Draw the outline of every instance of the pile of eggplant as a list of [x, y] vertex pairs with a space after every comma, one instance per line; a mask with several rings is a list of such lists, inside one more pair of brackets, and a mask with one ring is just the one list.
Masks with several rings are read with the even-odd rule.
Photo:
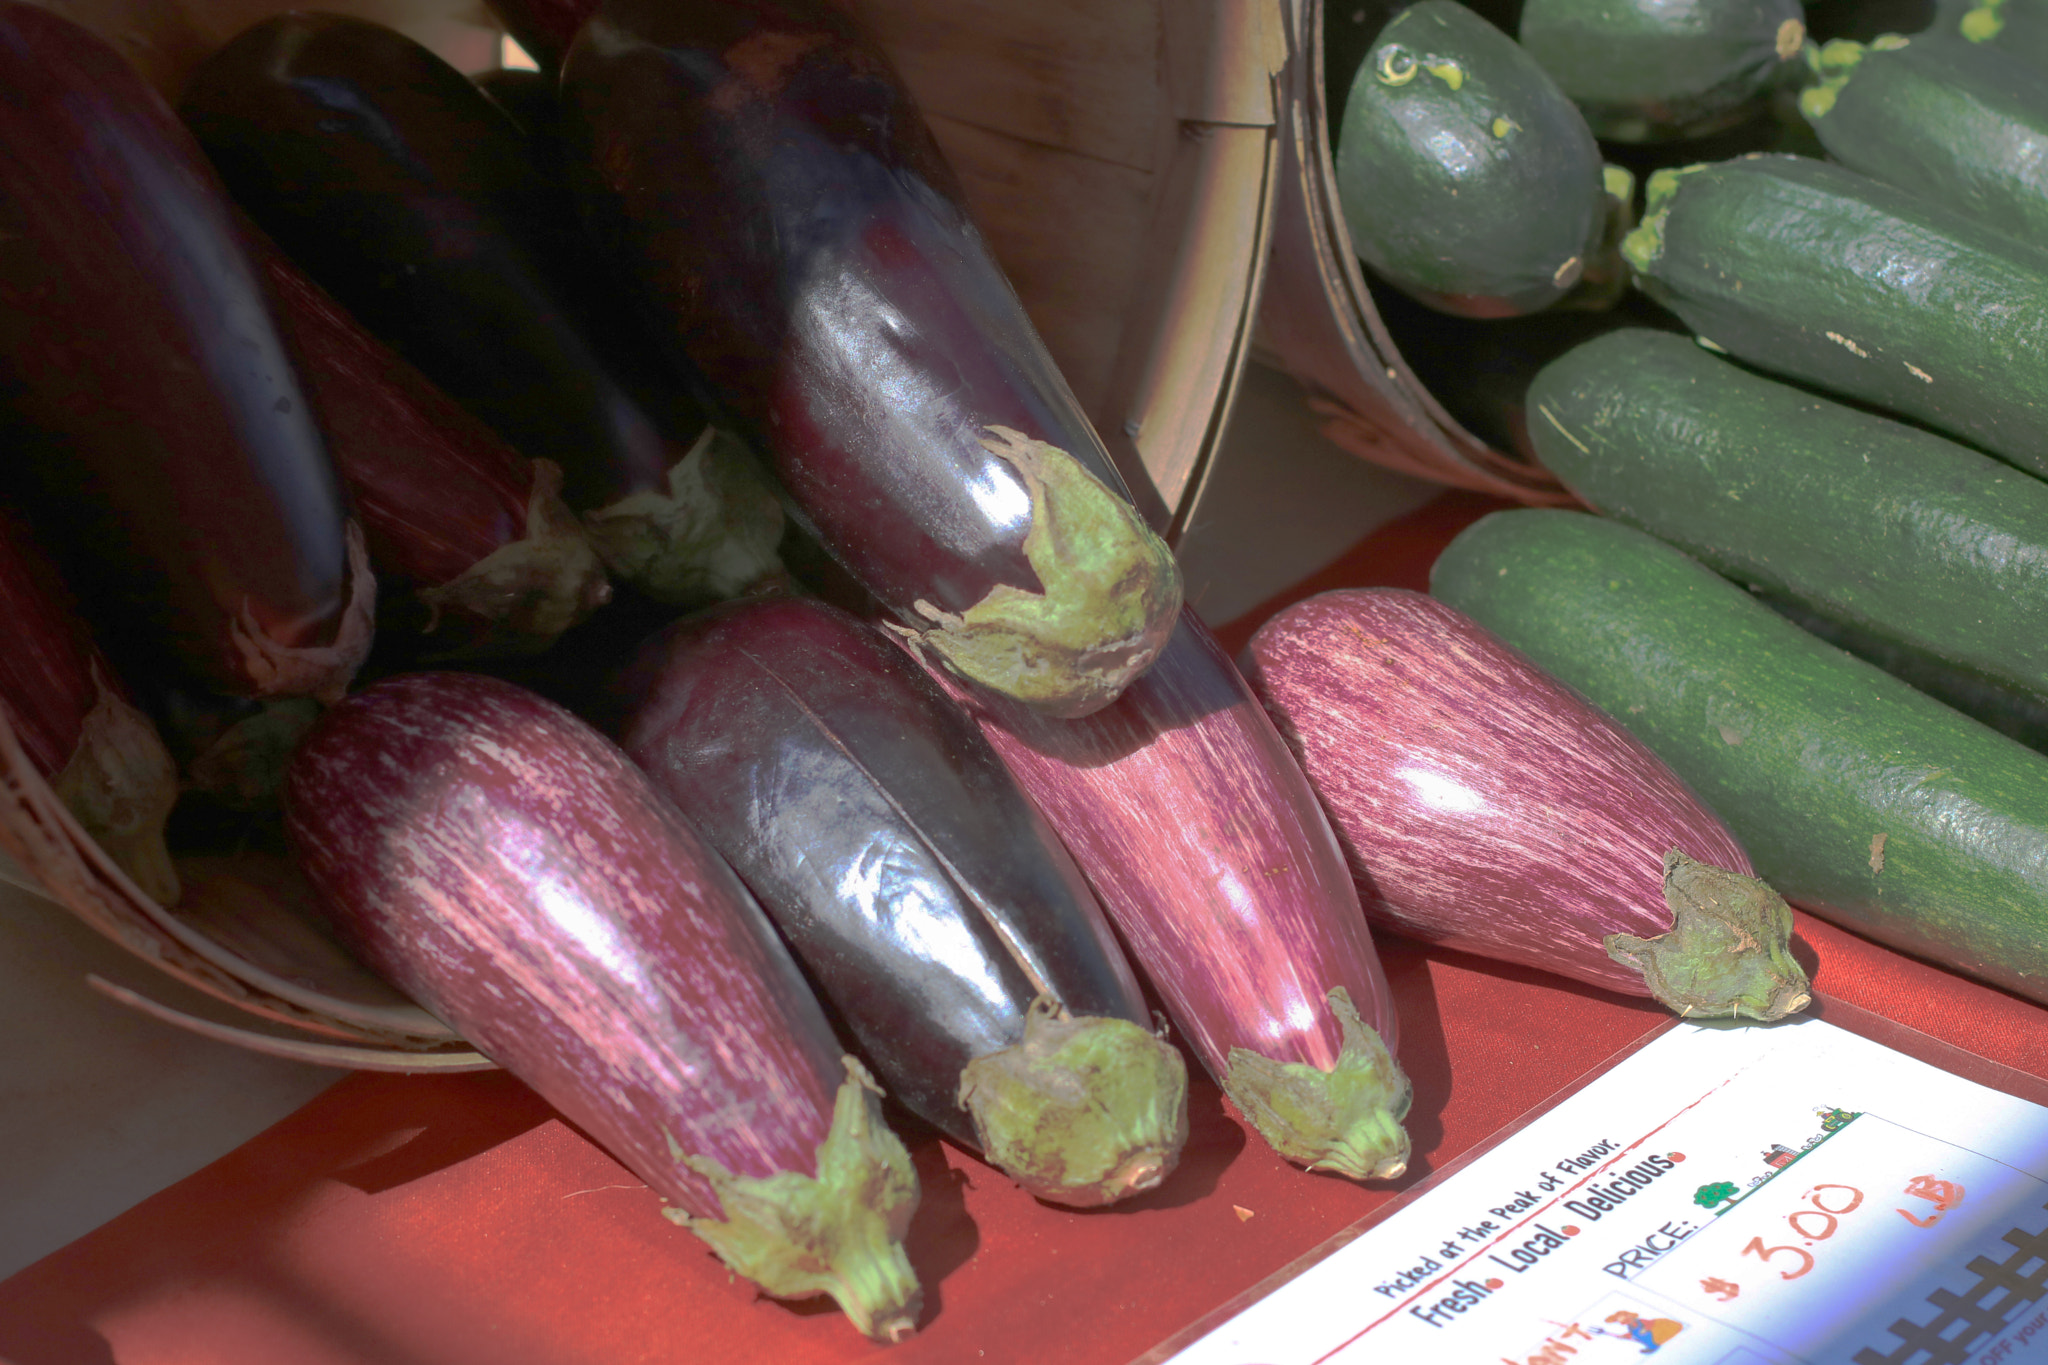
[[[264, 20], [199, 66], [174, 112], [100, 39], [41, 8], [0, 0], [0, 438], [19, 472], [0, 495], [0, 589], [16, 638], [0, 669], [0, 770], [85, 849], [90, 875], [149, 905], [179, 902], [179, 865], [272, 850], [319, 907], [324, 931], [445, 1029], [532, 1086], [659, 1193], [670, 1215], [771, 1296], [832, 1295], [862, 1333], [891, 1342], [917, 1329], [922, 1294], [902, 1245], [919, 1193], [897, 1122], [928, 1124], [1052, 1204], [1109, 1205], [1167, 1182], [1186, 1140], [1189, 1055], [1283, 1157], [1363, 1181], [1399, 1178], [1410, 1158], [1395, 1016], [1366, 918], [1700, 1012], [1773, 1019], [1806, 1003], [1784, 912], [1727, 833], [1657, 762], [1463, 622], [1340, 615], [1260, 637], [1252, 687], [1182, 600], [1174, 556], [1146, 524], [973, 224], [929, 131], [880, 51], [834, 6], [803, 0], [501, 5], [546, 68], [513, 102], [376, 24], [304, 13]], [[1494, 690], [1424, 692], [1424, 680], [1477, 658]], [[0, 847], [23, 857], [29, 806], [0, 809]]]

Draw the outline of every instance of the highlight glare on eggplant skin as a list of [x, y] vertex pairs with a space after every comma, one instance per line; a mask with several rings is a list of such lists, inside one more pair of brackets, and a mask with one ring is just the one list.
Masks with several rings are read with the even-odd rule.
[[[1409, 1084], [1393, 1060], [1399, 1037], [1393, 1003], [1341, 848], [1296, 761], [1231, 661], [1193, 612], [1186, 609], [1159, 660], [1112, 705], [1080, 720], [1059, 720], [952, 687], [1088, 876], [1139, 969], [1161, 993], [1173, 1023], [1228, 1094], [1236, 1056], [1246, 1054], [1372, 1084], [1379, 1151], [1335, 1167], [1356, 1178], [1394, 1178], [1405, 1168], [1409, 1142], [1397, 1125], [1410, 1103]], [[1372, 1035], [1362, 1053], [1329, 995], [1342, 990]]]
[[[840, 1084], [839, 1050], [828, 1022], [780, 940], [736, 877], [624, 753], [566, 710], [512, 685], [473, 674], [423, 673], [388, 678], [333, 706], [299, 748], [287, 780], [286, 819], [297, 860], [328, 905], [338, 931], [372, 968], [535, 1089], [668, 1200], [699, 1220], [736, 1215], [703, 1163], [714, 1162], [744, 1182], [817, 1175]], [[881, 1127], [889, 1152], [857, 1193], [889, 1194], [875, 1248], [899, 1278], [909, 1277], [899, 1241], [915, 1202], [915, 1177], [900, 1144]], [[915, 1320], [915, 1278], [907, 1307], [895, 1292], [890, 1321]]]
[[[1089, 1205], [1157, 1184], [1175, 1161], [1187, 1128], [1178, 1057], [1156, 1039], [1139, 985], [1085, 879], [974, 724], [886, 634], [812, 597], [737, 602], [680, 620], [651, 641], [624, 676], [632, 710], [620, 733], [623, 746], [725, 856], [776, 921], [895, 1099], [971, 1149], [985, 1146], [962, 1101], [963, 1072], [974, 1060], [1022, 1046], [1035, 1001], [1047, 996], [1073, 1016], [1127, 1021], [1107, 1047], [1137, 1055], [1109, 1076], [1064, 1070], [1068, 1084], [1089, 1091], [1088, 1109], [1114, 1110], [1118, 1134], [1110, 1160], [1090, 1118], [1071, 1142], [1048, 1132], [1044, 1165], [1007, 1169], [1043, 1199]], [[1164, 1093], [1152, 1080], [1170, 1065]]]
[[1784, 943], [1791, 919], [1773, 893], [1765, 920], [1728, 936], [1703, 955], [1683, 941], [1683, 994], [1609, 954], [1609, 936], [1655, 941], [1675, 928], [1665, 891], [1667, 851], [1676, 848], [1695, 861], [1753, 878], [1751, 861], [1734, 836], [1665, 763], [1597, 709], [1456, 609], [1409, 589], [1374, 588], [1325, 592], [1284, 609], [1260, 628], [1246, 650], [1246, 675], [1295, 751], [1338, 832], [1371, 917], [1410, 937], [1545, 969], [1627, 995], [1656, 995], [1680, 1012], [1772, 1019], [1808, 1003], [1807, 982]]
[[1128, 491], [965, 210], [963, 196], [916, 106], [880, 51], [832, 6], [800, 0], [678, 5], [609, 0], [586, 22], [564, 62], [562, 84], [565, 137], [587, 168], [586, 219], [609, 257], [636, 280], [661, 344], [705, 374], [749, 441], [769, 459], [797, 518], [896, 618], [956, 672], [1055, 714], [1080, 715], [1105, 703], [1162, 648], [1180, 601], [1178, 566], [1131, 506]]
[[[285, 690], [337, 696], [369, 648], [370, 585], [352, 578], [343, 494], [217, 179], [174, 115], [132, 65], [96, 35], [39, 7], [0, 0], [0, 392], [0, 423], [19, 444], [10, 496], [31, 517], [129, 678], [180, 671], [190, 680], [240, 697]], [[267, 645], [303, 653], [289, 660]]]

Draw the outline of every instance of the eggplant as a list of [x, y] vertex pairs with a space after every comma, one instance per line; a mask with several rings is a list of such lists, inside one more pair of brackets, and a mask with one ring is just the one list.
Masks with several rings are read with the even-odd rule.
[[729, 596], [780, 570], [773, 551], [782, 529], [781, 509], [746, 451], [715, 435], [687, 379], [656, 363], [581, 233], [569, 188], [546, 174], [525, 133], [481, 89], [429, 49], [384, 26], [349, 16], [287, 12], [250, 26], [194, 69], [179, 108], [239, 203], [294, 261], [362, 323], [529, 458], [550, 460], [563, 470], [565, 502], [585, 517], [588, 535], [615, 575], [666, 602], [691, 606]]
[[691, 819], [761, 901], [891, 1094], [918, 1116], [988, 1158], [1040, 1199], [1092, 1206], [1155, 1187], [1174, 1166], [1187, 1133], [1185, 1066], [1178, 1052], [1152, 1033], [1142, 991], [1086, 881], [974, 724], [884, 632], [814, 598], [778, 597], [735, 603], [674, 622], [624, 671], [622, 745]]
[[842, 1057], [826, 1017], [766, 918], [729, 868], [618, 747], [567, 711], [512, 684], [473, 674], [427, 672], [390, 677], [332, 707], [300, 747], [286, 779], [286, 826], [297, 862], [321, 896], [338, 934], [379, 974], [535, 1090], [674, 1206], [664, 1212], [706, 1240], [732, 1270], [780, 1298], [830, 1293], [864, 1334], [892, 1341], [912, 1332], [921, 1299], [900, 1242], [918, 1199], [917, 1179], [906, 1150], [881, 1118], [876, 1087], [858, 1063]]
[[93, 839], [148, 897], [163, 905], [179, 900], [178, 878], [164, 840], [164, 826], [178, 795], [177, 769], [150, 719], [137, 707], [94, 641], [57, 573], [23, 523], [0, 508], [0, 620], [6, 623], [8, 646], [0, 651], [0, 722], [10, 729], [29, 761]]
[[1229, 1099], [1275, 1150], [1294, 1162], [1360, 1179], [1394, 1179], [1405, 1171], [1411, 1144], [1401, 1125], [1413, 1093], [1395, 1058], [1398, 1020], [1343, 854], [1295, 761], [1229, 658], [1191, 610], [1186, 610], [1160, 659], [1110, 706], [1080, 720], [1064, 720], [953, 688], [1089, 878], [1136, 965], [1162, 995], [1171, 1019]]
[[963, 678], [1059, 715], [1083, 715], [1106, 704], [1156, 657], [1172, 629], [1182, 590], [1173, 557], [1132, 506], [1126, 488], [968, 215], [957, 183], [911, 98], [882, 53], [839, 11], [811, 0], [753, 0], [724, 4], [610, 0], [584, 23], [562, 66], [563, 126], [571, 160], [584, 168], [586, 220], [607, 254], [632, 278], [668, 353], [704, 373], [747, 440], [767, 457], [798, 520], [889, 610], [903, 635]]
[[375, 583], [322, 440], [218, 181], [171, 111], [122, 56], [86, 29], [32, 5], [0, 0], [0, 441], [15, 447], [17, 472], [6, 494], [59, 563], [125, 678], [168, 678], [226, 694], [339, 696], [369, 650]]
[[371, 562], [387, 590], [383, 613], [387, 627], [395, 624], [390, 590], [408, 591], [419, 604], [407, 623], [428, 634], [441, 630], [444, 615], [453, 622], [443, 654], [530, 652], [544, 647], [612, 597], [605, 569], [574, 516], [561, 500], [562, 473], [550, 460], [528, 460], [373, 336], [252, 226], [249, 239], [328, 440], [331, 455], [362, 519]]
[[1683, 1016], [1774, 1020], [1804, 1008], [1811, 998], [1807, 976], [1789, 952], [1792, 913], [1776, 892], [1758, 879], [1738, 839], [1662, 760], [1598, 709], [1457, 609], [1411, 589], [1369, 588], [1329, 591], [1290, 606], [1264, 624], [1248, 644], [1246, 675], [1296, 754], [1335, 826], [1372, 919], [1399, 933], [1475, 954], [1534, 966], [1619, 993], [1652, 997]]

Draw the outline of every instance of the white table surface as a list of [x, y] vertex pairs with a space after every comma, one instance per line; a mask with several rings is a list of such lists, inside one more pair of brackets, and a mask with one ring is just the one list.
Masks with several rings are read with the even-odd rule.
[[[39, 896], [0, 880], [0, 1277], [13, 1273], [231, 1150], [300, 1106], [340, 1078], [333, 1070], [258, 1056], [142, 1017], [85, 986], [88, 972], [132, 983], [180, 1007], [209, 1008]], [[1179, 547], [1190, 600], [1210, 622], [1226, 622], [1331, 560], [1381, 522], [1415, 507], [1440, 489], [1367, 465], [1327, 444], [1314, 430], [1293, 380], [1254, 365], [1244, 377], [1203, 515]]]

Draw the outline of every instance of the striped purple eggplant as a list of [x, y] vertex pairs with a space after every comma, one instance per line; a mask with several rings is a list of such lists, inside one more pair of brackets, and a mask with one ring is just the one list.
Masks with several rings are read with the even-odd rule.
[[957, 183], [918, 109], [885, 57], [842, 10], [820, 0], [733, 0], [729, 3], [606, 0], [583, 25], [562, 66], [562, 121], [571, 159], [584, 164], [586, 220], [648, 310], [662, 345], [706, 376], [745, 437], [769, 461], [798, 517], [924, 651], [961, 676], [1057, 715], [1082, 715], [1107, 703], [1156, 656], [1171, 631], [1182, 592], [1176, 561], [1132, 506], [1127, 489], [967, 212]]
[[1791, 911], [1753, 872], [1737, 839], [1664, 762], [1601, 712], [1458, 610], [1409, 589], [1376, 588], [1327, 592], [1284, 609], [1260, 628], [1247, 649], [1247, 676], [1294, 749], [1336, 827], [1373, 919], [1405, 934], [1473, 953], [1530, 965], [1625, 994], [1652, 996], [1681, 1014], [1771, 1020], [1799, 1010], [1811, 1000], [1806, 976], [1790, 953]]
[[735, 603], [677, 622], [652, 641], [624, 676], [631, 712], [621, 729], [622, 744], [728, 860], [773, 918], [890, 1093], [920, 1117], [987, 1157], [1040, 1199], [1092, 1206], [1155, 1187], [1174, 1166], [1187, 1133], [1185, 1067], [1178, 1052], [1154, 1034], [1140, 987], [1085, 879], [974, 724], [886, 633], [814, 598], [782, 597]]
[[297, 860], [326, 903], [337, 930], [364, 962], [553, 1104], [676, 1207], [666, 1212], [710, 1243], [729, 1267], [778, 1297], [830, 1293], [865, 1334], [892, 1341], [914, 1330], [920, 1291], [900, 1244], [918, 1196], [909, 1155], [883, 1122], [873, 1081], [839, 1049], [823, 1012], [766, 918], [731, 871], [622, 751], [568, 711], [510, 684], [472, 674], [420, 673], [385, 679], [331, 708], [301, 746], [286, 779], [286, 822]]
[[711, 426], [687, 379], [656, 361], [615, 281], [582, 236], [571, 191], [535, 157], [533, 140], [473, 82], [427, 47], [381, 24], [340, 14], [291, 12], [252, 24], [194, 69], [178, 107], [236, 199], [292, 259], [368, 328], [529, 458], [550, 460], [564, 472], [564, 501], [585, 518], [587, 533], [615, 576], [668, 603], [693, 606], [732, 595], [780, 569], [773, 552], [782, 528], [782, 510], [747, 451]]
[[36, 6], [0, 0], [0, 427], [14, 446], [7, 498], [25, 511], [129, 680], [173, 681], [232, 695], [340, 695], [370, 647], [375, 585], [324, 445], [227, 202], [206, 160], [160, 97], [116, 50], [85, 29]]
[[1185, 610], [1162, 655], [1115, 703], [1083, 719], [1062, 720], [955, 689], [1084, 870], [1139, 967], [1161, 994], [1171, 1018], [1233, 1103], [1276, 1150], [1296, 1162], [1362, 1179], [1391, 1179], [1404, 1172], [1411, 1144], [1400, 1123], [1411, 1101], [1410, 1085], [1393, 1057], [1398, 1039], [1392, 1002], [1341, 850], [1295, 761], [1227, 656], [1192, 611]]
[[0, 722], [9, 726], [29, 761], [94, 840], [150, 898], [166, 906], [179, 899], [178, 878], [164, 842], [164, 825], [177, 796], [177, 769], [149, 719], [133, 705], [108, 660], [99, 651], [56, 571], [32, 540], [28, 527], [0, 508], [0, 622], [5, 622], [6, 646], [0, 649]]
[[[325, 430], [335, 464], [360, 513], [371, 560], [387, 593], [382, 609], [384, 624], [432, 634], [440, 654], [526, 652], [542, 648], [612, 597], [606, 571], [576, 518], [561, 500], [562, 471], [549, 460], [528, 460], [367, 331], [252, 225], [247, 235], [276, 305], [279, 321]], [[412, 596], [411, 610], [392, 606], [399, 591]]]

